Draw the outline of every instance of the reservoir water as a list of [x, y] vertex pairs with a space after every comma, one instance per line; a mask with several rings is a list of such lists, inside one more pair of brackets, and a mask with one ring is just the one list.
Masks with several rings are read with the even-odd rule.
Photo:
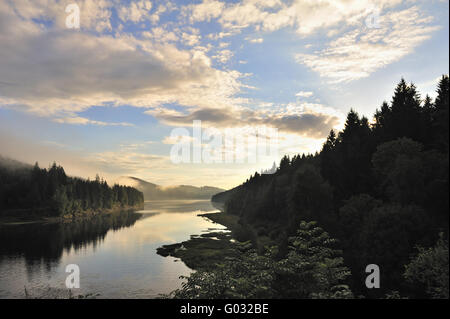
[[172, 257], [163, 257], [156, 254], [156, 249], [162, 245], [180, 242], [189, 239], [191, 235], [195, 235], [226, 228], [197, 215], [201, 213], [217, 211], [208, 200], [172, 200], [146, 202], [144, 210], [136, 212], [124, 212], [90, 220], [67, 223], [8, 225], [0, 225], [0, 298], [22, 298], [28, 296], [35, 298], [50, 298], [67, 296], [68, 291], [65, 285], [66, 278], [70, 274], [65, 272], [67, 264], [78, 264], [80, 271], [80, 289], [72, 289], [72, 295], [85, 294], [92, 294], [100, 298], [154, 298], [180, 287], [182, 280], [178, 277], [189, 274], [191, 270], [183, 262]]

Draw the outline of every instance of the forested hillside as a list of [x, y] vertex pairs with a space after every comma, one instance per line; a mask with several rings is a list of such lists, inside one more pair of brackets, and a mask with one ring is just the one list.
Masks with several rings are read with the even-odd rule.
[[34, 167], [21, 164], [15, 161], [0, 158], [0, 216], [19, 214], [22, 218], [27, 215], [42, 216], [55, 216], [72, 215], [90, 210], [98, 211], [115, 208], [123, 208], [142, 207], [144, 198], [142, 193], [131, 187], [115, 185], [111, 187], [97, 176], [94, 181], [66, 176], [63, 167], [54, 164], [48, 169], [41, 169], [37, 163]]
[[[449, 160], [449, 76], [442, 76], [437, 88], [437, 96], [434, 101], [428, 96], [422, 99], [413, 83], [409, 84], [402, 79], [397, 86], [390, 102], [384, 102], [376, 112], [372, 121], [352, 110], [348, 113], [344, 129], [340, 132], [331, 131], [320, 153], [283, 158], [276, 173], [272, 175], [255, 174], [237, 188], [214, 196], [213, 200], [225, 202], [225, 213], [239, 215], [241, 224], [251, 225], [255, 244], [261, 245], [261, 238], [268, 237], [280, 247], [278, 258], [284, 258], [291, 248], [289, 239], [296, 231], [301, 221], [314, 221], [337, 240], [343, 252], [344, 264], [352, 270], [348, 282], [354, 294], [369, 297], [381, 297], [390, 294], [412, 297], [448, 297], [448, 241], [449, 213], [448, 178]], [[365, 267], [369, 264], [378, 264], [381, 272], [381, 288], [369, 290], [365, 285]], [[258, 247], [261, 254], [265, 249]]]
[[223, 191], [223, 189], [209, 186], [197, 187], [189, 185], [180, 185], [166, 186], [166, 187], [145, 181], [135, 177], [125, 176], [118, 179], [117, 183], [133, 187], [144, 193], [145, 200], [158, 200], [173, 199], [177, 200], [184, 199], [210, 199], [212, 195], [216, 194]]

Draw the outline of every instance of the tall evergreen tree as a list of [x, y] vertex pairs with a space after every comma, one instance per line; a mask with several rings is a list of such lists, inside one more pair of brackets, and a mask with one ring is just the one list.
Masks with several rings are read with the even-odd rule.
[[443, 75], [439, 82], [437, 90], [438, 94], [435, 101], [435, 112], [433, 117], [434, 131], [434, 137], [436, 141], [436, 145], [440, 150], [448, 152], [449, 148], [449, 75]]

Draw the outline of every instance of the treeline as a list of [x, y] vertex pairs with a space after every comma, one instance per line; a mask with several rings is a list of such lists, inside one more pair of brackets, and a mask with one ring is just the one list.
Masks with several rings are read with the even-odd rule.
[[[331, 131], [321, 151], [315, 154], [283, 157], [275, 174], [269, 175], [255, 174], [237, 188], [215, 196], [212, 200], [225, 200], [225, 212], [240, 215], [240, 223], [251, 225], [254, 230], [254, 243], [259, 244], [266, 236], [278, 244], [280, 258], [285, 258], [289, 251], [289, 239], [301, 221], [317, 221], [319, 225], [339, 240], [345, 263], [350, 269], [352, 274], [349, 284], [355, 295], [364, 295], [368, 297], [381, 297], [387, 295], [414, 297], [448, 297], [448, 243], [449, 203], [448, 199], [449, 85], [449, 76], [442, 76], [437, 86], [437, 98], [433, 101], [428, 95], [422, 100], [414, 85], [401, 80], [397, 86], [391, 102], [384, 102], [371, 121], [352, 110], [348, 113], [344, 129], [340, 132]], [[368, 290], [365, 285], [365, 266], [376, 263], [381, 269], [381, 288]], [[410, 275], [415, 272], [423, 274], [419, 279]], [[420, 271], [418, 264], [425, 269], [433, 269], [427, 272]], [[434, 258], [423, 257], [426, 252]]]
[[48, 169], [40, 168], [36, 162], [35, 167], [0, 165], [0, 211], [9, 214], [19, 214], [45, 216], [56, 216], [73, 215], [91, 210], [96, 211], [121, 207], [126, 208], [139, 207], [143, 205], [144, 198], [142, 193], [131, 187], [115, 185], [111, 187], [103, 180], [97, 176], [95, 180], [84, 179], [67, 176], [63, 168], [55, 163]]

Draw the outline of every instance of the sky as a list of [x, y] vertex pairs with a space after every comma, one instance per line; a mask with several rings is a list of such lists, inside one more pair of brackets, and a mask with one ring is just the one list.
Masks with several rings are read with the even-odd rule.
[[313, 153], [319, 150], [330, 129], [342, 129], [346, 114], [351, 108], [370, 119], [384, 100], [389, 101], [401, 77], [416, 84], [421, 95], [434, 97], [438, 79], [449, 72], [449, 2], [440, 0], [322, 0], [144, 1], [93, 0], [75, 1], [39, 0], [0, 0], [0, 155], [46, 167], [54, 161], [62, 165], [69, 175], [91, 178], [98, 174], [112, 183], [121, 176], [134, 176], [164, 186], [182, 184], [228, 188], [239, 185], [254, 172], [269, 168], [285, 154]]

